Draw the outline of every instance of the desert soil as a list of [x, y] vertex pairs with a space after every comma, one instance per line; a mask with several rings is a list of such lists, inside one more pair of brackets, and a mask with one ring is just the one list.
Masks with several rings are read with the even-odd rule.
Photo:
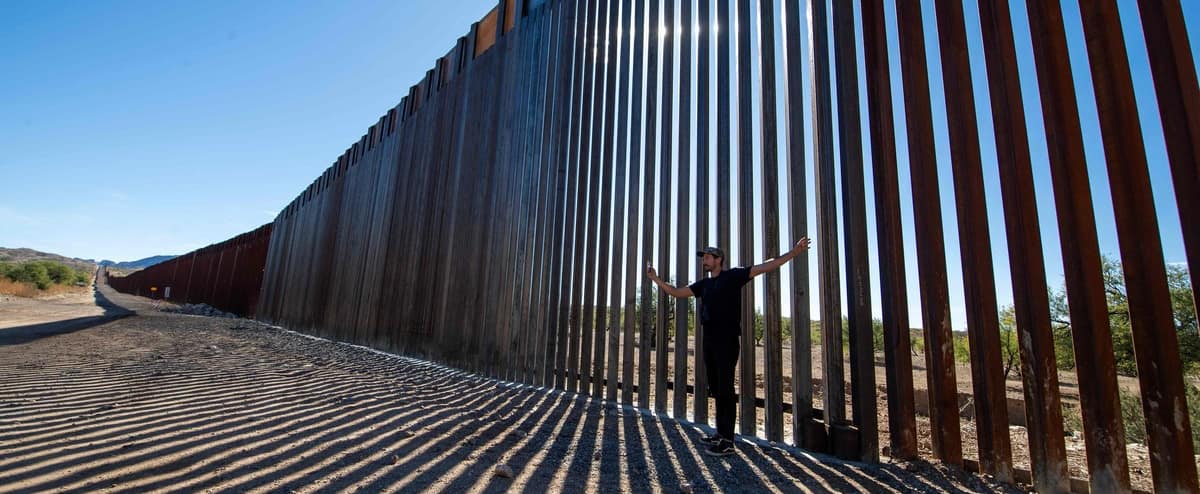
[[494, 380], [426, 362], [313, 338], [251, 321], [166, 313], [149, 301], [103, 288], [66, 310], [62, 301], [0, 300], [0, 479], [0, 492], [764, 492], [1020, 492], [977, 476], [925, 462], [870, 465], [842, 461], [756, 440], [740, 440], [734, 457], [714, 458], [704, 455], [696, 439], [712, 429], [665, 416], [557, 391]]

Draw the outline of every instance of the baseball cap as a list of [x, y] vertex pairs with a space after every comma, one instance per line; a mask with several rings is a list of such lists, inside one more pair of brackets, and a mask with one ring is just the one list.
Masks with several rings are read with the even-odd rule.
[[724, 254], [722, 250], [716, 247], [709, 246], [704, 248], [697, 252], [697, 257], [703, 257], [704, 254], [710, 254], [718, 258], [724, 258]]

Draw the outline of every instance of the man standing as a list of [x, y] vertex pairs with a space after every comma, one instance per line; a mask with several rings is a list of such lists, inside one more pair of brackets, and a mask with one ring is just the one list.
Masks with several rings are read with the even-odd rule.
[[674, 287], [659, 278], [655, 269], [648, 264], [646, 271], [648, 277], [666, 293], [677, 298], [696, 296], [701, 299], [700, 320], [704, 330], [704, 359], [710, 393], [716, 401], [717, 434], [701, 439], [708, 447], [705, 452], [716, 457], [734, 454], [734, 424], [736, 417], [736, 398], [734, 386], [735, 367], [739, 356], [739, 338], [741, 333], [742, 289], [755, 276], [773, 271], [809, 248], [812, 240], [803, 236], [789, 252], [749, 268], [743, 267], [723, 269], [724, 252], [716, 247], [707, 247], [696, 253], [702, 260], [703, 271], [712, 275], [683, 288]]

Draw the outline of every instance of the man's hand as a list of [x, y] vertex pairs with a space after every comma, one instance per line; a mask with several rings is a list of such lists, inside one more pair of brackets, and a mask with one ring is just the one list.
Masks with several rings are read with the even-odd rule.
[[658, 276], [656, 271], [648, 261], [646, 267], [646, 275], [651, 280], [664, 292], [676, 298], [683, 298], [692, 296], [694, 294], [689, 287], [675, 287], [661, 280]]
[[793, 258], [798, 255], [805, 250], [808, 250], [811, 246], [811, 239], [808, 237], [802, 237], [794, 246], [791, 250], [790, 254]]

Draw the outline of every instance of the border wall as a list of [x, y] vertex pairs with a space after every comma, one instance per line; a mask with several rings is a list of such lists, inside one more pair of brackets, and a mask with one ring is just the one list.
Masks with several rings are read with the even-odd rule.
[[206, 304], [221, 310], [252, 318], [255, 314], [268, 247], [271, 238], [272, 224], [266, 224], [254, 230], [225, 241], [202, 248], [132, 273], [124, 277], [108, 275], [108, 284], [118, 291], [179, 304]]
[[[1130, 490], [1126, 438], [1148, 443], [1155, 491], [1183, 492], [1200, 490], [1156, 207], [1176, 207], [1193, 287], [1200, 270], [1200, 91], [1180, 2], [1136, 2], [1155, 91], [1135, 93], [1122, 20], [1135, 10], [1108, 0], [1079, 2], [1084, 40], [1071, 38], [1059, 2], [1032, 2], [1019, 14], [1004, 0], [932, 0], [933, 14], [876, 0], [826, 2], [502, 0], [386, 113], [274, 220], [264, 264], [235, 259], [264, 245], [211, 247], [113, 285], [136, 291], [193, 273], [180, 297], [239, 307], [263, 320], [323, 337], [424, 357], [504, 379], [584, 393], [703, 422], [709, 417], [700, 335], [693, 304], [673, 304], [652, 288], [642, 272], [649, 262], [678, 283], [696, 278], [695, 248], [719, 244], [737, 266], [763, 261], [805, 235], [816, 238], [815, 250], [761, 280], [763, 300], [748, 290], [745, 307], [764, 307], [762, 346], [745, 330], [739, 372], [739, 431], [859, 460], [926, 457], [1008, 480], [1026, 480], [1045, 492], [1087, 487], [1098, 493]], [[1146, 423], [1145, 438], [1124, 437], [1093, 198], [1112, 201]], [[1086, 480], [1071, 475], [1064, 445], [1063, 404], [1051, 327], [1044, 228], [1059, 231], [1084, 438]], [[997, 276], [1011, 277], [1025, 434], [1012, 433], [998, 314]], [[950, 304], [952, 294], [966, 304], [970, 367], [956, 367]], [[1079, 86], [1093, 94], [1100, 139], [1084, 140]], [[261, 292], [213, 290], [244, 268], [248, 288], [263, 265]], [[1166, 161], [1148, 158], [1144, 129], [1162, 127]], [[1151, 189], [1151, 171], [1169, 167], [1174, 201]], [[882, 308], [883, 349], [872, 348], [872, 296]], [[796, 323], [784, 339], [784, 301], [793, 321], [820, 321], [815, 327], [848, 327], [845, 334]], [[1033, 177], [1050, 175], [1054, 205], [1039, 199]], [[1073, 67], [1068, 43], [1085, 43], [1089, 63]], [[1159, 112], [1140, 115], [1135, 100], [1154, 96]], [[1045, 153], [1031, 154], [1033, 129], [1047, 136]], [[1014, 465], [1014, 441], [1029, 449], [1029, 465]], [[916, 278], [919, 311], [910, 313], [908, 282]], [[918, 421], [933, 439], [927, 451], [917, 441]], [[961, 265], [961, 286], [950, 281], [947, 264]], [[968, 51], [968, 39], [982, 39], [982, 54]], [[923, 341], [924, 355], [910, 355], [914, 337]], [[885, 361], [886, 379], [876, 380], [876, 359]], [[971, 417], [960, 411], [960, 396], [970, 397]], [[994, 258], [1008, 258], [1008, 268], [995, 273]], [[957, 387], [963, 372], [971, 374], [968, 390]], [[1108, 172], [1100, 185], [1089, 167]], [[1032, 45], [1032, 61], [1017, 56]], [[914, 384], [915, 365], [927, 376]]]

